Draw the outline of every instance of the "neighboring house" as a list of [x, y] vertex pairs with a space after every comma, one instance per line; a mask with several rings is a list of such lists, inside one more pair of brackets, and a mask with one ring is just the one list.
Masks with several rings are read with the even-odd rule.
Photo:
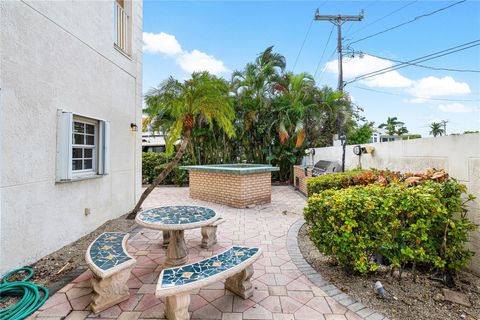
[[159, 133], [149, 132], [145, 132], [143, 133], [142, 134], [142, 151], [145, 152], [155, 152], [160, 153], [165, 152], [166, 149], [165, 144], [165, 140], [163, 134]]
[[132, 209], [141, 190], [141, 135], [134, 130], [135, 125], [141, 126], [142, 76], [142, 2], [125, 0], [109, 1], [25, 1], [1, 1], [0, 6], [0, 66], [0, 145], [1, 149], [0, 184], [1, 213], [0, 220], [0, 273], [31, 263], [87, 234], [108, 220], [118, 217]]
[[370, 143], [386, 142], [393, 141], [402, 140], [402, 136], [394, 135], [390, 135], [384, 130], [378, 128], [373, 132]]

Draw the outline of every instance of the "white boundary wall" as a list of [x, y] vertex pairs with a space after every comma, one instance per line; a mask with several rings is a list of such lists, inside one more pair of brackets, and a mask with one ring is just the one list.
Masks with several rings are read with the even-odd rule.
[[[449, 174], [467, 186], [469, 192], [477, 197], [476, 201], [470, 204], [469, 216], [476, 224], [480, 226], [480, 134], [468, 134], [464, 135], [436, 137], [437, 138], [428, 138], [369, 144], [375, 148], [373, 154], [362, 154], [361, 159], [361, 165], [363, 169], [374, 168], [414, 172], [423, 171], [432, 167], [445, 169]], [[342, 157], [342, 147], [335, 147], [315, 148], [314, 164], [320, 160], [341, 161]], [[476, 252], [469, 267], [480, 275], [480, 229], [472, 235], [469, 245], [472, 250]], [[346, 170], [357, 168], [359, 164], [359, 157], [353, 154], [353, 146], [346, 146]], [[311, 156], [304, 157], [304, 163], [311, 164]]]

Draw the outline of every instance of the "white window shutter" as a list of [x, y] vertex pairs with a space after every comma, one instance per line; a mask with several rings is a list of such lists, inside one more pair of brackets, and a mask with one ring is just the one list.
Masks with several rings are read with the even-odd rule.
[[56, 175], [56, 181], [71, 180], [72, 176], [72, 136], [73, 114], [70, 112], [65, 112], [61, 110], [57, 110], [57, 134]]
[[109, 122], [105, 121], [100, 121], [99, 150], [99, 167], [98, 174], [103, 175], [107, 175], [109, 172], [109, 142], [110, 130], [110, 126]]

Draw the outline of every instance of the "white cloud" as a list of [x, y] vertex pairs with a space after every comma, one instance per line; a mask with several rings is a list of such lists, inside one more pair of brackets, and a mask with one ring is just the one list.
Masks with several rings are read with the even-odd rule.
[[162, 32], [158, 34], [145, 32], [143, 34], [143, 51], [151, 53], [158, 53], [165, 54], [171, 56], [177, 55], [182, 53], [183, 51], [181, 46], [175, 37], [175, 36]]
[[465, 82], [458, 82], [450, 76], [439, 78], [433, 76], [429, 76], [414, 82], [412, 88], [406, 90], [411, 94], [417, 98], [409, 101], [415, 103], [420, 103], [425, 101], [425, 99], [446, 96], [452, 96], [465, 95], [471, 93], [469, 85]]
[[[413, 99], [404, 99], [404, 103], [425, 103], [428, 99], [438, 97], [467, 95], [471, 93], [469, 85], [465, 82], [456, 81], [453, 77], [447, 76], [440, 78], [432, 76], [425, 77], [418, 80], [409, 79], [395, 70], [387, 73], [358, 81], [370, 87], [389, 88], [399, 88], [404, 90], [406, 94], [413, 96]], [[376, 71], [391, 67], [395, 64], [391, 61], [367, 55], [362, 57], [358, 56], [351, 58], [345, 58], [343, 61], [343, 69], [344, 79], [350, 79]], [[331, 73], [338, 74], [338, 59], [326, 63], [324, 70]], [[447, 112], [470, 112], [467, 107], [462, 109], [457, 106], [455, 109], [464, 111], [444, 111]], [[445, 110], [449, 109], [444, 105]]]
[[195, 49], [191, 52], [184, 53], [177, 57], [176, 61], [182, 69], [188, 72], [201, 71], [207, 71], [213, 74], [217, 75], [225, 72], [229, 72], [229, 69], [225, 67], [223, 61], [215, 59], [214, 57], [205, 53]]
[[[368, 55], [361, 57], [347, 58], [343, 59], [343, 73], [345, 79], [349, 79], [375, 71], [393, 66], [393, 62]], [[412, 80], [405, 77], [395, 70], [387, 73], [363, 80], [361, 82], [370, 87], [399, 88], [404, 88], [412, 86]], [[325, 71], [332, 73], [338, 73], [338, 58], [337, 60], [329, 61], [325, 66]]]
[[451, 103], [449, 104], [442, 104], [438, 105], [438, 110], [442, 112], [457, 113], [464, 113], [473, 112], [475, 109], [471, 107], [465, 106], [464, 104], [460, 103]]
[[223, 61], [217, 59], [213, 56], [196, 49], [190, 52], [183, 50], [180, 44], [174, 36], [163, 32], [156, 34], [155, 33], [143, 32], [143, 43], [144, 41], [143, 50], [146, 52], [154, 54], [164, 54], [174, 58], [176, 63], [185, 71], [189, 73], [196, 71], [207, 71], [216, 75], [231, 71], [225, 66]]

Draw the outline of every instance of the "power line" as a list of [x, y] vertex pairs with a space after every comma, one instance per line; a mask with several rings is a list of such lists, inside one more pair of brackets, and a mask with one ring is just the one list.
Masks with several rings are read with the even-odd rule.
[[[378, 3], [378, 1], [373, 1], [363, 9], [364, 11], [369, 8]], [[351, 30], [354, 25], [352, 23], [346, 31], [345, 34], [346, 36], [348, 36], [346, 35], [351, 36], [348, 34], [350, 30]], [[355, 31], [354, 33], [356, 33]]]
[[307, 31], [301, 46], [296, 58], [295, 61], [292, 72], [293, 71], [295, 70], [295, 69], [299, 58], [304, 46], [310, 32], [314, 20], [313, 19], [310, 23]]
[[[362, 80], [380, 75], [399, 69], [409, 66], [410, 63], [416, 60], [423, 59], [417, 62], [422, 62], [427, 61], [438, 58], [444, 56], [452, 54], [456, 52], [465, 50], [480, 45], [480, 43], [478, 43], [473, 45], [441, 54], [437, 55], [436, 56], [427, 58], [423, 57], [419, 58], [403, 63], [386, 68], [382, 69], [366, 74], [359, 76], [352, 80], [346, 83], [350, 83]], [[432, 54], [427, 56], [425, 57], [432, 56]]]
[[349, 34], [349, 36], [351, 36], [365, 29], [374, 24], [383, 20], [388, 17], [389, 17], [394, 14], [415, 3], [419, 1], [417, 0], [410, 2], [397, 9], [378, 19], [366, 25], [359, 29], [354, 31], [353, 33]]
[[[319, 76], [319, 79], [315, 82], [319, 83], [320, 83], [320, 82], [323, 78], [324, 72], [325, 74], [326, 67], [326, 65], [322, 70], [318, 76]], [[333, 57], [337, 50], [337, 48], [336, 46], [330, 55], [327, 59], [327, 61], [331, 59]]]
[[416, 17], [410, 20], [400, 24], [381, 31], [373, 34], [354, 41], [349, 43], [351, 44], [349, 45], [359, 42], [376, 36], [387, 32], [398, 28], [403, 26], [414, 22], [422, 18], [427, 17], [450, 8], [461, 3], [465, 2], [467, 0], [461, 0], [445, 7], [436, 10]]
[[416, 63], [411, 63], [393, 59], [384, 57], [369, 53], [362, 52], [358, 52], [360, 54], [364, 54], [375, 57], [381, 59], [387, 60], [398, 63], [403, 64], [407, 64], [411, 66], [415, 66], [427, 69], [436, 70], [448, 71], [457, 72], [463, 72], [480, 73], [480, 70], [466, 69], [459, 69], [449, 68], [435, 67], [423, 65]]
[[379, 93], [394, 96], [398, 96], [408, 98], [412, 98], [426, 100], [439, 101], [460, 102], [476, 102], [480, 101], [480, 99], [456, 99], [436, 98], [430, 98], [424, 97], [412, 96], [383, 91], [364, 87], [353, 85], [350, 86], [353, 87], [363, 90]]
[[320, 58], [314, 73], [314, 78], [316, 78], [317, 74], [318, 71], [322, 61], [324, 55], [327, 47], [329, 43], [334, 29], [334, 25], [333, 24], [329, 34], [327, 41], [324, 47]]
[[419, 63], [430, 60], [438, 58], [443, 56], [452, 54], [456, 52], [461, 51], [480, 45], [480, 40], [476, 40], [470, 42], [437, 52], [420, 57], [406, 62], [400, 63], [396, 65], [381, 69], [361, 75], [356, 77], [352, 80], [346, 82], [346, 84], [351, 83], [380, 75], [386, 73], [399, 69], [406, 67], [413, 63]]
[[319, 8], [324, 7], [322, 6], [326, 5], [329, 0], [324, 0], [326, 1], [322, 1], [324, 2], [322, 3], [317, 7]]

